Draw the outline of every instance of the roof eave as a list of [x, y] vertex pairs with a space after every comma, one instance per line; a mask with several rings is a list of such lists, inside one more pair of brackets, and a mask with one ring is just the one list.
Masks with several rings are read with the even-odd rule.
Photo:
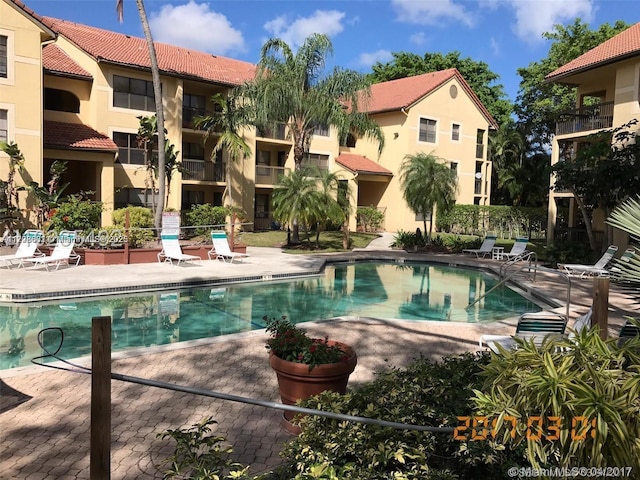
[[75, 79], [92, 82], [94, 77], [84, 75], [76, 74], [65, 72], [56, 71], [47, 69], [43, 69], [45, 74], [53, 76]]
[[95, 152], [106, 153], [111, 153], [115, 154], [118, 150], [117, 148], [113, 149], [114, 148], [81, 147], [67, 146], [44, 144], [43, 148], [52, 150], [75, 151]]
[[551, 83], [561, 83], [573, 86], [577, 86], [579, 84], [558, 81], [564, 78], [586, 72], [591, 70], [609, 65], [635, 57], [640, 56], [640, 51], [635, 51], [624, 55], [589, 65], [557, 75], [553, 77], [546, 77], [543, 81], [544, 84]]

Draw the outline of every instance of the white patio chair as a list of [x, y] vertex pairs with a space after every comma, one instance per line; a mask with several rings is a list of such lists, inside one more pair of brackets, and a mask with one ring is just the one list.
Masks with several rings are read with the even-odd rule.
[[240, 261], [250, 255], [231, 251], [227, 238], [226, 231], [212, 231], [211, 235], [213, 247], [208, 253], [209, 259], [219, 259], [225, 262], [229, 259], [229, 263], [233, 263], [234, 258]]
[[161, 235], [162, 251], [157, 255], [159, 263], [169, 263], [173, 265], [174, 259], [179, 267], [181, 262], [187, 262], [202, 259], [197, 255], [184, 254], [179, 243], [179, 235], [177, 231], [162, 231]]
[[607, 276], [609, 272], [606, 267], [613, 258], [618, 248], [616, 245], [611, 245], [594, 265], [578, 264], [558, 264], [558, 268], [568, 276], [579, 277], [601, 276], [604, 271]]
[[70, 266], [73, 265], [78, 266], [81, 259], [80, 255], [76, 254], [73, 249], [74, 249], [76, 238], [76, 232], [72, 231], [62, 230], [59, 234], [54, 248], [50, 255], [46, 256], [35, 257], [22, 259], [18, 265], [24, 268], [29, 264], [35, 267], [43, 265], [48, 272], [50, 266], [54, 265], [56, 270], [63, 264]]
[[14, 254], [0, 256], [0, 265], [10, 268], [12, 264], [17, 263], [24, 259], [44, 256], [44, 254], [38, 250], [38, 245], [42, 244], [44, 240], [44, 234], [41, 230], [29, 229], [24, 232], [21, 237], [20, 242]]
[[487, 255], [491, 255], [494, 246], [497, 240], [497, 235], [487, 235], [479, 249], [463, 249], [461, 253], [475, 254], [476, 258], [483, 258]]

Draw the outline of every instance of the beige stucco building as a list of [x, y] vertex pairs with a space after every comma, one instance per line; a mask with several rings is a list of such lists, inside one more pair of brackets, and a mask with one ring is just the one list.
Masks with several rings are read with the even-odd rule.
[[[640, 116], [640, 22], [554, 71], [546, 77], [546, 81], [571, 85], [576, 87], [576, 110], [567, 113], [557, 124], [552, 147], [552, 165], [562, 160], [570, 160], [586, 141], [588, 136], [602, 130], [607, 130], [624, 125]], [[552, 188], [549, 196], [548, 243], [555, 239], [569, 238], [574, 239], [583, 231], [579, 226], [581, 220], [576, 201], [569, 191], [557, 191]], [[605, 227], [603, 211], [594, 211], [593, 228], [597, 236], [597, 241], [601, 244]], [[628, 238], [624, 232], [613, 228], [610, 242], [620, 246], [626, 245]], [[566, 214], [559, 215], [560, 210]]]
[[[140, 116], [153, 116], [155, 108], [146, 43], [142, 39], [58, 19], [38, 16], [19, 0], [0, 0], [0, 54], [5, 66], [5, 77], [0, 71], [0, 140], [16, 141], [26, 158], [23, 180], [47, 184], [50, 164], [56, 160], [69, 161], [64, 181], [71, 183], [66, 193], [93, 191], [92, 198], [104, 203], [103, 225], [111, 224], [111, 211], [128, 204], [149, 205], [143, 154], [136, 141]], [[408, 208], [402, 196], [398, 173], [405, 155], [423, 152], [436, 154], [458, 174], [457, 203], [489, 205], [491, 166], [487, 156], [488, 131], [497, 125], [458, 71], [453, 69], [374, 85], [367, 110], [383, 130], [387, 144], [379, 156], [377, 143], [357, 138], [342, 147], [333, 129], [316, 129], [304, 162], [334, 171], [350, 183], [352, 195], [358, 206], [372, 206], [385, 211], [385, 230], [414, 230], [423, 224]], [[222, 204], [226, 183], [225, 164], [228, 160], [226, 152], [211, 160], [216, 134], [204, 142], [204, 132], [193, 127], [193, 117], [213, 113], [211, 98], [251, 79], [255, 73], [254, 64], [160, 43], [156, 44], [161, 79], [167, 138], [172, 142], [187, 173], [173, 173], [167, 207], [183, 211], [198, 203]], [[279, 176], [293, 167], [292, 144], [285, 128], [259, 132], [253, 129], [244, 133], [253, 155], [231, 165], [233, 200], [247, 215], [249, 229], [271, 229], [271, 194]], [[20, 206], [27, 218], [34, 202], [23, 192]], [[0, 160], [0, 178], [6, 178], [6, 162]]]

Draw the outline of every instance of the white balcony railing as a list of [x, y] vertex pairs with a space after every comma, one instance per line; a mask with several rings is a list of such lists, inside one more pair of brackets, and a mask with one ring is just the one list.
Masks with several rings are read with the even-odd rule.
[[269, 166], [263, 165], [256, 165], [256, 178], [255, 183], [260, 184], [275, 185], [278, 181], [280, 177], [288, 173], [289, 169], [284, 167]]

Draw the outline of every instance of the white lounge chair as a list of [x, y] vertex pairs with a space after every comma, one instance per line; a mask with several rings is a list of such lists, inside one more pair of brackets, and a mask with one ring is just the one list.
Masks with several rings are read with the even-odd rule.
[[162, 231], [161, 236], [162, 250], [157, 256], [159, 262], [169, 263], [173, 265], [174, 259], [179, 267], [181, 262], [187, 262], [202, 259], [197, 255], [184, 254], [179, 243], [179, 233], [176, 231]]
[[479, 346], [482, 351], [486, 346], [496, 353], [500, 353], [499, 345], [506, 350], [512, 350], [518, 348], [518, 343], [515, 338], [526, 340], [532, 340], [536, 345], [540, 346], [547, 337], [564, 338], [567, 321], [566, 316], [558, 313], [545, 311], [533, 313], [524, 313], [519, 319], [516, 329], [515, 335], [481, 335], [479, 339]]
[[608, 248], [599, 260], [594, 265], [576, 264], [558, 264], [558, 268], [564, 273], [569, 276], [580, 277], [599, 276], [603, 274], [608, 275], [610, 271], [605, 268], [613, 258], [618, 248], [615, 244], [608, 247]]
[[63, 230], [59, 234], [54, 248], [49, 256], [42, 256], [22, 259], [18, 265], [24, 268], [29, 264], [33, 266], [44, 266], [48, 272], [50, 265], [55, 265], [55, 271], [63, 264], [70, 266], [73, 262], [73, 265], [77, 266], [82, 258], [73, 251], [76, 239], [76, 232]]
[[512, 247], [511, 252], [502, 252], [502, 258], [505, 259], [510, 260], [520, 256], [525, 253], [528, 243], [528, 238], [523, 237], [521, 238], [516, 238], [516, 240]]
[[42, 244], [44, 240], [44, 234], [41, 230], [29, 229], [24, 232], [20, 238], [20, 242], [14, 254], [0, 256], [0, 265], [10, 268], [13, 263], [19, 264], [20, 260], [43, 256], [45, 255], [38, 250], [38, 245]]
[[497, 240], [497, 235], [487, 235], [479, 249], [463, 249], [462, 252], [469, 254], [475, 254], [477, 258], [483, 258], [487, 255], [491, 255], [494, 246]]
[[212, 231], [211, 235], [213, 247], [208, 253], [209, 259], [219, 259], [226, 262], [228, 258], [231, 264], [235, 258], [241, 261], [250, 255], [231, 251], [227, 238], [226, 231]]

